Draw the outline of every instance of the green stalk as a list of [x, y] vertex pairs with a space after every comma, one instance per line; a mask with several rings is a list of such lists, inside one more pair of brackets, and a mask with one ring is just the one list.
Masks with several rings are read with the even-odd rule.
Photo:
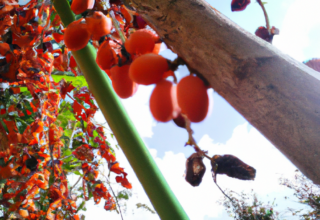
[[[95, 98], [103, 114], [114, 134], [119, 144], [142, 185], [149, 198], [161, 219], [184, 220], [189, 219], [185, 212], [176, 198], [156, 164], [127, 114], [116, 94], [114, 92], [109, 82], [106, 74], [100, 69], [96, 63], [96, 51], [92, 45], [88, 45], [79, 51], [72, 52], [88, 83], [89, 87]], [[54, 6], [65, 26], [74, 21], [74, 17], [71, 11], [69, 4], [66, 0], [54, 0]]]

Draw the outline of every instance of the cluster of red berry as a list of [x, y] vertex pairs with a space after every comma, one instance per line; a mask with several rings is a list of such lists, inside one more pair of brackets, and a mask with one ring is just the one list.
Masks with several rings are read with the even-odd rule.
[[[73, 22], [69, 25], [64, 32], [64, 38], [65, 44], [70, 50], [74, 51], [84, 48], [88, 43], [90, 38], [99, 42], [96, 61], [100, 68], [106, 72], [112, 81], [112, 85], [118, 96], [125, 99], [130, 97], [136, 93], [139, 84], [146, 85], [156, 84], [150, 98], [150, 109], [153, 116], [157, 121], [166, 122], [176, 118], [182, 113], [186, 115], [191, 122], [201, 122], [206, 116], [208, 111], [209, 101], [206, 84], [198, 77], [192, 74], [181, 79], [177, 84], [168, 80], [167, 78], [174, 75], [174, 70], [178, 67], [172, 67], [171, 62], [158, 54], [160, 50], [161, 41], [158, 35], [152, 30], [144, 25], [128, 25], [128, 21], [133, 23], [132, 14], [139, 16], [134, 12], [132, 12], [122, 5], [117, 6], [113, 5], [110, 9], [114, 13], [122, 16], [114, 17], [115, 21], [121, 23], [117, 18], [123, 18], [127, 21], [125, 25], [120, 26], [119, 30], [114, 31], [110, 15], [106, 15], [100, 11], [94, 11], [91, 15]], [[93, 7], [92, 0], [84, 1], [73, 0], [71, 7], [74, 13], [79, 14]], [[124, 42], [110, 33], [119, 31], [126, 37]]]

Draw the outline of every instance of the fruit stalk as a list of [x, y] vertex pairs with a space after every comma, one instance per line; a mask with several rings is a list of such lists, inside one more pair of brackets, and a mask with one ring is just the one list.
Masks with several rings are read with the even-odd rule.
[[[72, 53], [84, 75], [88, 83], [90, 90], [93, 94], [103, 114], [114, 134], [117, 140], [148, 196], [161, 219], [189, 219], [185, 212], [170, 188], [135, 128], [123, 107], [119, 99], [114, 92], [109, 82], [106, 74], [100, 69], [96, 63], [96, 51], [92, 45], [88, 45], [84, 48]], [[70, 9], [69, 3], [65, 0], [54, 0], [54, 6], [60, 17], [65, 27], [75, 19]]]

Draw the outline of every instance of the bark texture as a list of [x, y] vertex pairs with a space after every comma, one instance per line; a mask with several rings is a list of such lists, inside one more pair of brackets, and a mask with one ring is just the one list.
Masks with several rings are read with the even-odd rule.
[[211, 86], [268, 139], [295, 165], [309, 178], [320, 185], [320, 102], [320, 80], [319, 73], [286, 55], [285, 55], [268, 43], [247, 32], [218, 12], [212, 9], [206, 2], [199, 0], [133, 0], [132, 4], [136, 9], [160, 35], [171, 49], [184, 59], [187, 64], [207, 79]]

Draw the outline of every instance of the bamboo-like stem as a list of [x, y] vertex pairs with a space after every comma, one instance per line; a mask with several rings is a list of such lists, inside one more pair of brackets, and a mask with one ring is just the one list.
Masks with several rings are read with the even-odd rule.
[[[189, 219], [185, 212], [173, 193], [149, 152], [139, 135], [123, 107], [119, 99], [114, 92], [108, 80], [107, 76], [98, 66], [95, 61], [96, 57], [96, 52], [92, 45], [88, 45], [79, 51], [72, 52], [88, 83], [90, 90], [93, 94], [103, 114], [114, 134], [119, 144], [147, 194], [149, 198], [161, 219], [173, 219], [177, 220], [184, 219]], [[70, 6], [66, 0], [54, 0], [54, 6], [60, 17], [65, 27], [75, 19], [71, 11]]]

